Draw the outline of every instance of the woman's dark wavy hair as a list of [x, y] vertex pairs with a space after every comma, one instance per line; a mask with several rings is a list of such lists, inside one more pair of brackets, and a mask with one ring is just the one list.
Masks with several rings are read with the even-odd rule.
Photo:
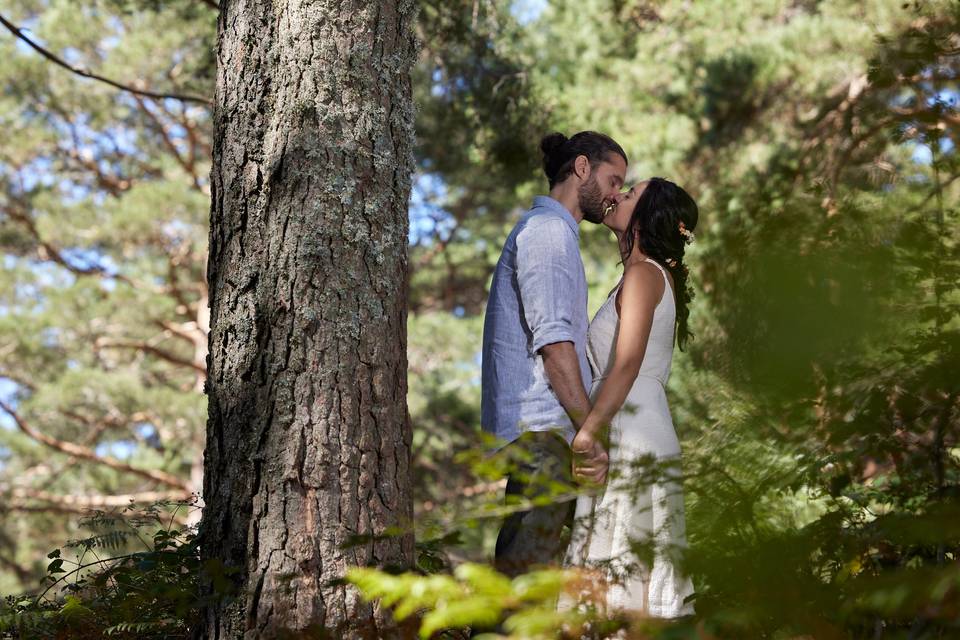
[[640, 248], [643, 253], [657, 262], [673, 275], [676, 309], [677, 342], [681, 351], [691, 335], [688, 329], [689, 306], [694, 294], [688, 283], [688, 270], [683, 261], [687, 239], [680, 233], [680, 222], [684, 224], [686, 230], [693, 232], [697, 224], [699, 214], [696, 201], [680, 187], [667, 179], [655, 177], [650, 179], [645, 189], [638, 200], [623, 236], [621, 250], [624, 257], [629, 256], [638, 233]]
[[619, 154], [629, 165], [626, 154], [620, 145], [607, 135], [592, 131], [582, 131], [569, 138], [560, 133], [552, 133], [546, 136], [541, 140], [540, 147], [543, 154], [544, 171], [548, 179], [550, 188], [566, 179], [572, 172], [574, 168], [574, 161], [578, 156], [585, 155], [594, 169], [599, 163], [606, 161], [611, 153]]

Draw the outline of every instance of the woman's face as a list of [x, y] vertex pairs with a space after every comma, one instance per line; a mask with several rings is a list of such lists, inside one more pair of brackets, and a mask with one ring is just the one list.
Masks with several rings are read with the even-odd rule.
[[620, 194], [615, 208], [603, 218], [603, 224], [616, 232], [622, 233], [626, 230], [638, 200], [648, 184], [648, 180], [634, 185], [625, 193]]

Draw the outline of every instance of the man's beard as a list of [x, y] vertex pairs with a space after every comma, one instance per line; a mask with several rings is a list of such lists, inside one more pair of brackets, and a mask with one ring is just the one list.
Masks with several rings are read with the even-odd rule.
[[604, 216], [603, 211], [604, 205], [603, 196], [595, 175], [591, 175], [590, 179], [578, 189], [578, 203], [583, 215], [584, 219], [592, 223], [597, 224], [602, 223]]

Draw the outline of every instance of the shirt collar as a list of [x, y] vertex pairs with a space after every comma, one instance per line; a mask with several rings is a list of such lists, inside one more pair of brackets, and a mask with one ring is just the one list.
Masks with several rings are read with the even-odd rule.
[[559, 214], [573, 231], [579, 236], [579, 225], [568, 209], [562, 204], [554, 198], [547, 196], [535, 196], [533, 202], [532, 209], [539, 208], [545, 208]]

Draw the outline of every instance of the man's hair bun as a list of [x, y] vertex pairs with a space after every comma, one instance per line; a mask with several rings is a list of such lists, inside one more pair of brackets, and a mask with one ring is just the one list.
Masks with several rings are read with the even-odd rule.
[[563, 133], [555, 132], [544, 137], [541, 142], [540, 148], [544, 155], [548, 157], [555, 155], [566, 142], [568, 139]]

